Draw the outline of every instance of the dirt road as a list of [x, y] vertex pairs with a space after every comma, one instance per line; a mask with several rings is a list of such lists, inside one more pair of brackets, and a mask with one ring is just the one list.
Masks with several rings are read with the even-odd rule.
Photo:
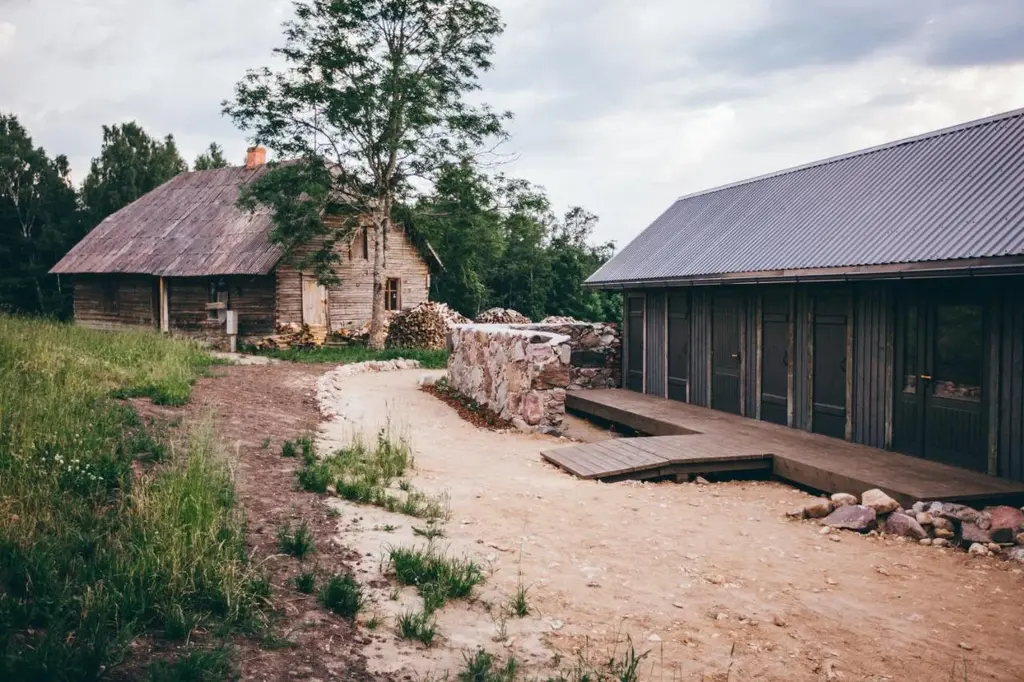
[[[718, 484], [603, 484], [579, 481], [542, 462], [538, 453], [553, 439], [475, 429], [417, 386], [422, 370], [350, 377], [332, 408], [341, 416], [322, 425], [321, 446], [345, 445], [355, 430], [371, 435], [387, 421], [410, 436], [417, 459], [411, 482], [428, 491], [449, 493], [452, 515], [444, 541], [454, 553], [470, 553], [492, 571], [476, 603], [448, 606], [438, 619], [446, 643], [426, 651], [394, 639], [389, 617], [417, 603], [410, 589], [392, 601], [385, 586], [376, 589], [374, 609], [388, 625], [375, 633], [366, 652], [369, 668], [385, 674], [437, 675], [458, 665], [463, 651], [479, 645], [495, 652], [513, 652], [539, 675], [568, 662], [580, 649], [599, 659], [630, 637], [639, 651], [651, 650], [643, 666], [644, 679], [895, 680], [1024, 680], [1024, 572], [990, 558], [971, 558], [959, 552], [854, 535], [822, 536], [814, 524], [785, 520], [784, 511], [809, 499], [806, 494], [779, 483], [741, 482]], [[342, 512], [337, 540], [364, 555], [359, 569], [365, 582], [378, 579], [382, 547], [416, 542], [409, 518], [336, 501]], [[531, 616], [505, 622], [508, 642], [496, 643], [495, 606], [514, 592], [521, 573], [530, 588]]]

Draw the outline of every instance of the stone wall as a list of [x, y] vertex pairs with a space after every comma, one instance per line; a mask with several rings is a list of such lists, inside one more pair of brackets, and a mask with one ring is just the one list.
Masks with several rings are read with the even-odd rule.
[[541, 331], [570, 337], [571, 350], [569, 390], [616, 388], [620, 386], [621, 376], [621, 337], [618, 325], [611, 323], [597, 323], [574, 322], [552, 324], [536, 323], [525, 325], [511, 325], [512, 328]]
[[514, 328], [507, 325], [469, 324], [456, 326], [450, 337], [450, 355], [448, 365], [448, 382], [451, 387], [523, 430], [557, 434], [561, 431], [565, 413], [565, 394], [570, 382], [571, 340], [569, 336], [538, 330]]

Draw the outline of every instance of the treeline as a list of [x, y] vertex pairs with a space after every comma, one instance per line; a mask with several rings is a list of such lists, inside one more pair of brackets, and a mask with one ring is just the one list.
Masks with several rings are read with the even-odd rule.
[[[439, 177], [431, 194], [398, 210], [417, 236], [430, 241], [447, 268], [434, 278], [431, 296], [470, 316], [493, 306], [511, 307], [537, 320], [549, 315], [566, 315], [588, 320], [619, 320], [622, 305], [619, 296], [585, 289], [581, 284], [612, 255], [614, 244], [591, 244], [596, 217], [579, 207], [557, 218], [543, 190], [522, 180], [487, 175], [469, 164], [449, 167]], [[155, 139], [135, 122], [102, 127], [102, 147], [78, 190], [73, 185], [68, 161], [65, 155], [51, 156], [35, 143], [15, 116], [0, 114], [0, 311], [68, 318], [72, 312], [69, 280], [49, 275], [48, 270], [75, 244], [106, 217], [190, 167], [179, 153], [173, 135]], [[229, 166], [216, 142], [192, 162], [194, 171]]]

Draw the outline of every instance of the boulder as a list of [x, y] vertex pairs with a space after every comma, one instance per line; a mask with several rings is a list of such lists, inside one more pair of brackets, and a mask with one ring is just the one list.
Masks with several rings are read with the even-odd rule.
[[856, 496], [846, 493], [836, 493], [831, 496], [831, 502], [837, 507], [859, 504]]
[[929, 512], [919, 512], [915, 514], [915, 519], [920, 525], [925, 526], [929, 526], [933, 525], [934, 520], [932, 516]]
[[834, 509], [833, 503], [827, 499], [818, 499], [803, 506], [803, 514], [805, 518], [816, 519], [827, 517]]
[[1024, 513], [1015, 507], [1005, 506], [999, 506], [989, 510], [990, 520], [990, 533], [994, 542], [1012, 542], [1018, 533], [1018, 531], [1024, 523]]
[[936, 517], [932, 514], [933, 519], [932, 524], [936, 530], [942, 530], [952, 532], [955, 530], [955, 525], [949, 519], [941, 517]]
[[964, 522], [961, 526], [960, 534], [961, 538], [961, 544], [967, 545], [976, 543], [986, 545], [992, 541], [992, 537], [988, 531], [980, 528], [974, 523], [968, 523]]
[[937, 515], [944, 518], [962, 522], [973, 523], [978, 519], [979, 513], [977, 510], [965, 505], [953, 503], [943, 503], [938, 513], [932, 510], [933, 516]]
[[846, 505], [838, 508], [824, 519], [823, 524], [834, 528], [847, 529], [862, 532], [867, 532], [874, 529], [877, 524], [877, 514], [873, 508], [862, 505]]
[[969, 546], [968, 552], [973, 555], [986, 556], [988, 555], [989, 551], [985, 545], [980, 543], [974, 543]]
[[876, 514], [885, 514], [896, 510], [899, 506], [898, 502], [879, 489], [872, 489], [863, 493], [861, 497], [861, 505], [868, 507], [874, 510]]
[[884, 525], [884, 532], [892, 535], [919, 540], [927, 538], [928, 534], [916, 519], [906, 514], [898, 513], [893, 513], [887, 519]]
[[912, 506], [912, 511], [916, 514], [926, 512], [928, 508], [928, 504], [923, 501], [916, 501]]
[[1011, 549], [1007, 552], [1006, 557], [1008, 560], [1013, 561], [1020, 563], [1024, 563], [1024, 547], [1016, 547]]
[[933, 532], [936, 538], [949, 539], [954, 537], [955, 535], [954, 531], [943, 528], [935, 528]]

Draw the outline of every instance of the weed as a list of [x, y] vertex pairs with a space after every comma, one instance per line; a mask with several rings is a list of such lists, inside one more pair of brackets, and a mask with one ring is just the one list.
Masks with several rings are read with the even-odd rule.
[[319, 596], [321, 603], [330, 610], [346, 618], [353, 619], [361, 609], [364, 604], [361, 588], [357, 581], [349, 575], [340, 576], [335, 574], [322, 589]]
[[397, 620], [397, 630], [400, 638], [419, 641], [429, 648], [437, 633], [436, 621], [430, 612], [423, 611], [418, 613], [406, 612], [399, 616]]
[[391, 591], [389, 597], [391, 601], [399, 601], [401, 594], [401, 588], [398, 586], [394, 586]]
[[183, 657], [173, 661], [156, 660], [148, 667], [148, 682], [218, 682], [236, 678], [234, 667], [232, 663], [230, 651], [224, 647], [208, 650], [193, 650]]
[[528, 616], [531, 612], [528, 599], [528, 592], [529, 588], [523, 584], [521, 576], [516, 591], [508, 604], [508, 609], [511, 615], [521, 618]]
[[375, 614], [365, 621], [365, 627], [369, 630], [374, 631], [378, 629], [382, 622], [381, 618], [378, 613], [373, 613]]
[[260, 445], [260, 449], [264, 450], [269, 449], [270, 444], [271, 440], [268, 436], [261, 441]]
[[308, 436], [303, 436], [297, 439], [296, 444], [301, 450], [303, 461], [308, 462], [315, 460], [315, 451], [312, 439]]
[[445, 534], [443, 529], [429, 525], [426, 529], [415, 527], [412, 528], [414, 535], [426, 538], [428, 540], [432, 540], [443, 537]]
[[296, 443], [290, 440], [286, 440], [282, 443], [281, 450], [282, 457], [289, 458], [295, 458], [297, 455]]
[[164, 637], [169, 640], [186, 640], [195, 628], [201, 624], [202, 620], [202, 616], [190, 610], [186, 611], [180, 604], [174, 604], [168, 610], [164, 617], [163, 629]]
[[640, 665], [650, 653], [650, 650], [638, 655], [631, 639], [627, 637], [624, 655], [620, 658], [617, 651], [612, 654], [607, 661], [600, 664], [595, 664], [591, 661], [587, 650], [578, 653], [575, 663], [572, 667], [559, 673], [556, 677], [549, 678], [547, 682], [638, 682]]
[[406, 479], [403, 479], [398, 482], [399, 489], [405, 492], [409, 492], [412, 487], [410, 482]]
[[313, 534], [310, 530], [307, 522], [304, 519], [294, 531], [290, 522], [280, 525], [277, 530], [278, 549], [282, 552], [301, 559], [315, 551], [315, 542]]
[[473, 654], [463, 653], [464, 667], [457, 677], [458, 682], [515, 682], [519, 666], [518, 661], [513, 657], [508, 658], [504, 664], [498, 664], [497, 660], [483, 649], [479, 647]]
[[500, 609], [490, 615], [495, 625], [495, 631], [494, 642], [504, 642], [508, 639], [507, 626], [507, 614], [504, 609]]
[[390, 524], [385, 524], [381, 526], [375, 527], [375, 529], [384, 532], [391, 533], [397, 530], [398, 528], [397, 526]]
[[395, 573], [397, 580], [402, 584], [415, 586], [424, 600], [426, 610], [431, 611], [441, 607], [449, 600], [468, 597], [474, 587], [482, 583], [484, 579], [481, 567], [468, 558], [459, 559], [446, 556], [432, 547], [426, 549], [412, 548], [389, 548], [389, 562]]
[[307, 492], [317, 493], [322, 494], [326, 493], [333, 477], [329, 466], [325, 463], [308, 463], [296, 471], [296, 475], [299, 486]]
[[315, 589], [316, 578], [314, 571], [303, 571], [296, 576], [294, 580], [296, 588], [299, 592], [306, 594], [312, 594]]
[[336, 519], [341, 517], [342, 515], [341, 511], [335, 507], [329, 506], [326, 513], [328, 518], [332, 519]]

